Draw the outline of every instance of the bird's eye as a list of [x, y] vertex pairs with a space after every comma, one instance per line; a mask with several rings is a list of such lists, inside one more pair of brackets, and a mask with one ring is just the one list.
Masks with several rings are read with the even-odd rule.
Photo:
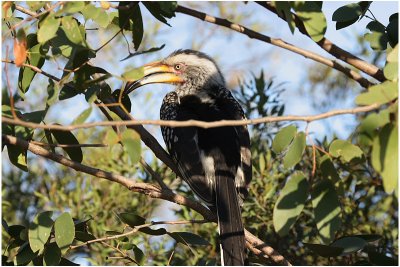
[[181, 64], [177, 64], [174, 66], [175, 70], [179, 70], [183, 67], [182, 66]]

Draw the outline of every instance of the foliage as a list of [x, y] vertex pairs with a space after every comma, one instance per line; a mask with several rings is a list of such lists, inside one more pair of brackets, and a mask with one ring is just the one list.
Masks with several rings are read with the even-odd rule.
[[[350, 26], [362, 19], [370, 19], [363, 41], [367, 41], [377, 57], [384, 51], [386, 56], [383, 72], [386, 80], [362, 91], [356, 90], [355, 104], [361, 106], [380, 105], [380, 109], [358, 117], [358, 126], [348, 139], [314, 140], [307, 128], [295, 123], [257, 124], [249, 127], [252, 138], [253, 180], [249, 187], [250, 196], [243, 205], [244, 224], [247, 229], [278, 251], [293, 264], [300, 265], [367, 265], [397, 265], [398, 237], [398, 164], [398, 13], [392, 14], [387, 25], [369, 17], [371, 2], [351, 3], [337, 9], [330, 20], [322, 11], [323, 2], [277, 2], [272, 4], [294, 33], [297, 19], [303, 23], [306, 33], [315, 43], [323, 40], [329, 21], [334, 21], [338, 30]], [[143, 194], [133, 193], [117, 184], [92, 178], [87, 175], [28, 154], [26, 149], [6, 144], [8, 157], [13, 166], [3, 172], [2, 187], [2, 263], [12, 265], [74, 265], [75, 259], [96, 265], [114, 264], [161, 265], [216, 265], [219, 261], [218, 237], [215, 223], [199, 223], [156, 226], [157, 210], [169, 208], [164, 201], [157, 201]], [[170, 26], [169, 20], [176, 15], [177, 2], [121, 2], [117, 5], [107, 2], [68, 2], [64, 3], [26, 2], [27, 8], [39, 14], [31, 25], [17, 16], [16, 3], [4, 2], [3, 7], [3, 27], [6, 31], [5, 38], [13, 39], [15, 64], [20, 67], [17, 80], [18, 92], [12, 97], [16, 105], [12, 106], [6, 84], [3, 93], [2, 116], [42, 124], [54, 124], [46, 115], [53, 106], [67, 99], [82, 96], [92, 106], [74, 119], [73, 124], [85, 123], [99, 107], [93, 104], [97, 99], [114, 98], [116, 105], [129, 112], [132, 105], [129, 98], [121, 98], [121, 89], [112, 90], [107, 84], [112, 78], [124, 82], [136, 80], [144, 75], [143, 68], [133, 67], [122, 73], [112, 73], [90, 63], [105, 46], [93, 49], [89, 37], [99, 31], [116, 31], [126, 39], [126, 32], [131, 37], [134, 53], [130, 49], [131, 44], [127, 43], [128, 56], [122, 60], [161, 50], [165, 45], [150, 46], [146, 41], [149, 26], [143, 19], [143, 10], [148, 10], [154, 19]], [[138, 133], [125, 127], [93, 128], [78, 132], [34, 129], [2, 122], [2, 134], [43, 143], [48, 150], [65, 155], [72, 160], [92, 167], [111, 171], [144, 183], [154, 182], [152, 177], [138, 164], [143, 157], [171, 190], [186, 196], [196, 198], [186, 184], [175, 179], [175, 175], [153, 155], [148, 156], [146, 148], [142, 147]], [[285, 83], [276, 83], [276, 79], [266, 78], [262, 70], [259, 76], [254, 75], [242, 81], [235, 93], [248, 118], [284, 115], [285, 106], [281, 97]], [[32, 81], [39, 75], [34, 68], [41, 69], [47, 64], [55, 66], [55, 62], [62, 62], [62, 76], [58, 79], [50, 78], [47, 88], [43, 85], [45, 109], [38, 109], [30, 95]], [[202, 219], [201, 215], [186, 207], [182, 206], [173, 210], [174, 218], [182, 220]], [[314, 84], [328, 82], [341, 89], [347, 89], [328, 68], [323, 76], [330, 79], [313, 80]], [[256, 257], [249, 252], [249, 262], [253, 264], [272, 263]], [[108, 147], [81, 148], [77, 144], [102, 143]], [[88, 20], [96, 26], [94, 33], [87, 28]], [[108, 116], [117, 121], [117, 116], [110, 112]], [[33, 111], [28, 108], [32, 100]]]

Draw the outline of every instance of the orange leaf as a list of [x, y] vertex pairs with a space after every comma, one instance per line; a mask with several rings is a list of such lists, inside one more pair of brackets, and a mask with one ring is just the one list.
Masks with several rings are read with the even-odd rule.
[[22, 41], [23, 42], [18, 42], [17, 39], [14, 39], [14, 61], [17, 67], [21, 67], [24, 62], [26, 61], [27, 55], [27, 45], [26, 40]]
[[100, 4], [103, 9], [108, 10], [110, 7], [110, 3], [107, 1], [100, 1]]
[[6, 19], [7, 17], [7, 13], [8, 9], [12, 6], [12, 1], [7, 1], [2, 4], [3, 13], [5, 17]]

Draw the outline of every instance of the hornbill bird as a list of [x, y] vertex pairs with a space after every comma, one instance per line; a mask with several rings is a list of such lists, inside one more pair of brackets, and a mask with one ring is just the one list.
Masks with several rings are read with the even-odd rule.
[[[205, 202], [217, 214], [220, 238], [222, 265], [245, 265], [245, 248], [244, 229], [241, 217], [241, 206], [247, 194], [247, 186], [251, 179], [251, 165], [250, 142], [249, 134], [246, 126], [232, 126], [212, 128], [207, 129], [189, 126], [191, 127], [161, 127], [163, 137], [169, 151], [183, 178], [199, 198]], [[154, 83], [169, 83], [175, 85], [175, 90], [165, 95], [160, 111], [160, 119], [165, 120], [174, 120], [178, 121], [193, 120], [207, 121], [232, 120], [240, 120], [245, 119], [244, 113], [240, 105], [226, 87], [224, 78], [214, 60], [204, 53], [191, 50], [177, 50], [163, 60], [144, 65], [144, 77], [136, 81], [129, 82], [124, 89], [124, 94], [128, 94], [142, 85]]]

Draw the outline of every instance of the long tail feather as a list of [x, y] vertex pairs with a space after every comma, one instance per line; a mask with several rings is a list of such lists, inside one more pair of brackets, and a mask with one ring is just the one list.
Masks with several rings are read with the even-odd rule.
[[216, 180], [216, 192], [217, 200], [216, 198], [219, 231], [220, 235], [222, 265], [235, 266], [244, 265], [245, 261], [245, 247], [244, 230], [241, 217], [241, 213], [238, 201], [238, 198], [234, 182], [234, 178], [229, 175], [219, 175]]

